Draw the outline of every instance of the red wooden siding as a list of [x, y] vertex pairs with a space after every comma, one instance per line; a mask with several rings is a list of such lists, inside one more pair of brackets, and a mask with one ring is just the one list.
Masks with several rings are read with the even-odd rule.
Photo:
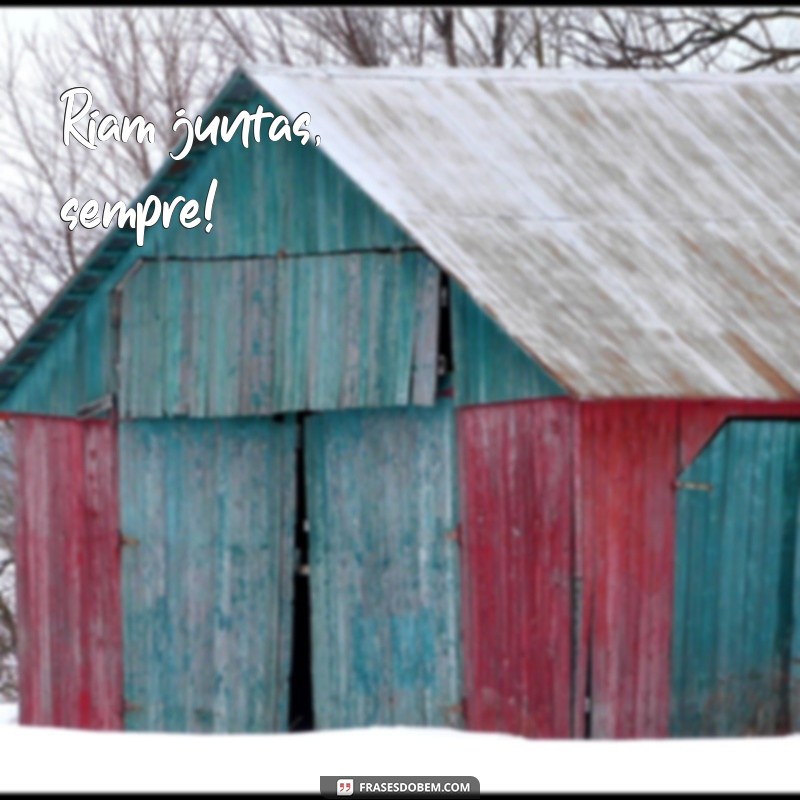
[[734, 417], [749, 418], [777, 418], [781, 417], [792, 418], [800, 417], [800, 403], [792, 402], [774, 402], [739, 400], [686, 401], [679, 404], [680, 422], [680, 469], [687, 467], [699, 454], [726, 420]]
[[[673, 606], [675, 515], [675, 481], [680, 471], [693, 461], [727, 419], [734, 417], [799, 417], [800, 404], [726, 400], [686, 401], [590, 401], [577, 404], [575, 446], [576, 580], [582, 588], [576, 614], [579, 628], [575, 672], [575, 735], [602, 738], [659, 737], [668, 735], [670, 666], [669, 659]], [[592, 698], [589, 731], [580, 697]]]
[[458, 428], [462, 540], [462, 612], [464, 635], [464, 671], [467, 727], [474, 730], [498, 730], [534, 737], [566, 737], [570, 735], [571, 563], [571, 417], [573, 405], [567, 400], [540, 400], [459, 409]]
[[110, 422], [21, 416], [14, 422], [18, 488], [16, 517], [17, 583], [19, 619], [20, 722], [26, 724], [103, 729], [121, 729], [121, 654], [117, 518], [116, 441], [115, 429]]
[[[577, 402], [563, 397], [460, 408], [457, 413], [462, 549], [461, 593], [466, 724], [471, 729], [505, 731], [533, 737], [659, 737], [668, 735], [675, 529], [675, 480], [728, 418], [800, 418], [800, 403], [740, 401], [623, 401]], [[115, 729], [121, 727], [122, 686], [117, 492], [116, 429], [111, 422], [25, 416], [16, 417], [18, 590], [21, 721], [26, 724]], [[584, 698], [592, 700], [587, 717]]]
[[[677, 471], [677, 403], [657, 402], [610, 402], [578, 404], [576, 436], [577, 470], [577, 568], [583, 588], [578, 617], [580, 625], [575, 682], [578, 696], [589, 683], [591, 699], [590, 736], [594, 738], [650, 737], [667, 735], [669, 712], [669, 658], [674, 526], [673, 482]], [[582, 705], [576, 702], [575, 735], [586, 735]]]

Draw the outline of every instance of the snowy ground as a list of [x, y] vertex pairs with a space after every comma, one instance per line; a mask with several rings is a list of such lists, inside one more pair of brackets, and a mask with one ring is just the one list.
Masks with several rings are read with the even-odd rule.
[[383, 728], [286, 735], [203, 736], [84, 732], [15, 726], [16, 708], [0, 705], [0, 791], [95, 791], [114, 790], [319, 792], [319, 775], [353, 776], [358, 775], [473, 775], [480, 780], [483, 792], [687, 790], [768, 791], [800, 789], [800, 736], [775, 739], [736, 739], [709, 741], [564, 742], [532, 741], [500, 734], [482, 734], [433, 729]]
[[0, 703], [0, 726], [17, 723], [17, 707], [14, 705]]

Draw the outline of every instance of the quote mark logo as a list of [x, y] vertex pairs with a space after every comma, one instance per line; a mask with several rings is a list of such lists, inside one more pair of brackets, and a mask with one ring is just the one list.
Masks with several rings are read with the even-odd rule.
[[353, 795], [353, 790], [354, 782], [352, 778], [340, 778], [337, 782], [337, 796], [349, 796]]

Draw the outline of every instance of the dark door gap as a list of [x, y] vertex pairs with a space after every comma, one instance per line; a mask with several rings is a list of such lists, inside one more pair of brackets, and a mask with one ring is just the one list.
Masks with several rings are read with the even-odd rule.
[[440, 306], [437, 353], [437, 371], [440, 378], [453, 371], [452, 325], [451, 316], [451, 290], [449, 277], [442, 272], [440, 277], [439, 292], [439, 300]]
[[296, 461], [296, 504], [295, 529], [296, 567], [293, 584], [294, 592], [292, 648], [289, 689], [289, 732], [314, 730], [311, 666], [311, 612], [308, 561], [309, 556], [304, 449], [304, 421], [308, 413], [297, 414], [298, 434]]
[[592, 729], [593, 721], [592, 686], [593, 653], [593, 607], [590, 616], [589, 628], [587, 640], [587, 656], [586, 679], [583, 697], [584, 709], [583, 707], [584, 721], [584, 738], [591, 739], [593, 733]]

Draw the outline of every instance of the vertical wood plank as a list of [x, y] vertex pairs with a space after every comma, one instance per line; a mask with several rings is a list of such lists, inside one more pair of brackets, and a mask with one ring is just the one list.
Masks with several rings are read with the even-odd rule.
[[461, 726], [461, 674], [458, 546], [453, 535], [457, 522], [454, 419], [451, 404], [442, 402], [434, 408], [332, 413], [312, 416], [305, 421], [306, 479], [310, 526], [309, 543], [312, 619], [312, 665], [316, 727], [331, 728], [384, 724]]
[[796, 570], [800, 474], [800, 424], [786, 420], [733, 420], [726, 423], [681, 475], [682, 488], [678, 491], [675, 564], [676, 588], [672, 657], [670, 730], [675, 736], [776, 735], [792, 728], [793, 698], [793, 639], [795, 635]]
[[362, 253], [228, 261], [186, 261], [165, 259], [142, 266], [122, 287], [120, 406], [122, 418], [177, 416], [204, 418], [271, 415], [284, 412], [434, 403], [437, 376], [438, 268], [419, 253]]
[[571, 651], [572, 489], [572, 405], [562, 400], [544, 400], [465, 408], [458, 410], [459, 467], [461, 492], [462, 567], [465, 675], [468, 728], [476, 730], [501, 731], [533, 737], [557, 738], [570, 736]]
[[207, 731], [283, 731], [288, 723], [288, 680], [290, 664], [293, 548], [295, 508], [295, 421], [291, 417], [282, 422], [263, 419], [125, 421], [120, 426], [120, 460], [121, 514], [124, 527], [141, 542], [123, 561], [124, 656], [127, 700], [137, 708], [126, 714], [126, 728], [142, 730]]
[[586, 684], [590, 685], [591, 727], [586, 733], [594, 738], [661, 737], [667, 734], [669, 715], [669, 656], [672, 610], [672, 578], [674, 527], [673, 482], [677, 473], [678, 446], [677, 407], [674, 402], [617, 402], [579, 404], [579, 432], [576, 449], [580, 479], [576, 501], [578, 508], [577, 542], [582, 569], [582, 591], [576, 677], [576, 729], [580, 730], [580, 697]]
[[111, 422], [29, 417], [19, 417], [14, 422], [18, 491], [16, 538], [19, 555], [17, 578], [20, 636], [18, 657], [21, 680], [21, 724], [100, 729], [121, 728], [122, 678], [121, 670], [115, 430]]

